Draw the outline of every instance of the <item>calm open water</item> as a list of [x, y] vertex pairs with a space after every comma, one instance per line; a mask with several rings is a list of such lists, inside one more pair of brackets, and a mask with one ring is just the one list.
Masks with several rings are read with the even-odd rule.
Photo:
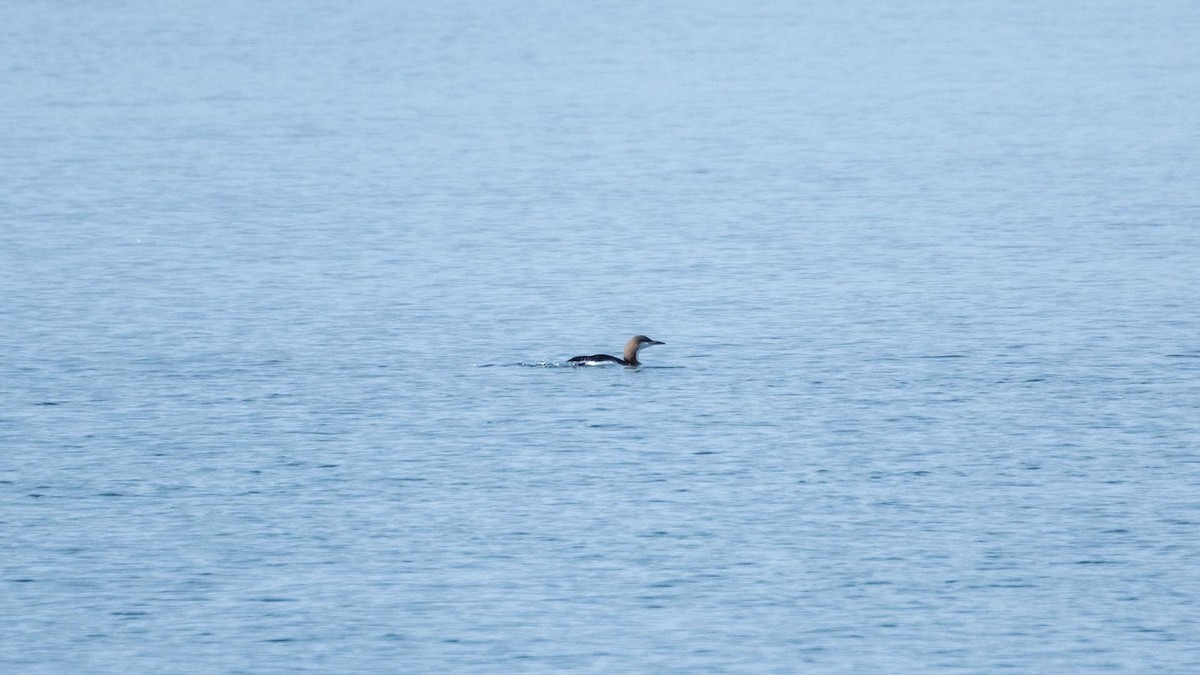
[[[1200, 6], [1190, 0], [1026, 2], [367, 2], [6, 3], [0, 40], [0, 669], [10, 673], [417, 672], [1200, 672]], [[570, 355], [616, 351], [636, 332], [668, 343], [644, 352], [642, 369], [562, 367]]]

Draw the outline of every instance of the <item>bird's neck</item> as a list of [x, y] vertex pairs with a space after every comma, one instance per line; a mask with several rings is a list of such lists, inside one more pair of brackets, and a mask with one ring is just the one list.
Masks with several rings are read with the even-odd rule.
[[637, 356], [638, 358], [639, 345], [635, 344], [628, 344], [624, 350], [624, 359], [628, 365], [632, 365], [635, 366], [640, 365]]

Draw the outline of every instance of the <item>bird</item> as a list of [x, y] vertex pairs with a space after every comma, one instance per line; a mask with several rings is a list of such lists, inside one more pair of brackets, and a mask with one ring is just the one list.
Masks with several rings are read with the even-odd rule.
[[654, 340], [644, 335], [635, 335], [629, 339], [624, 348], [624, 358], [620, 358], [606, 354], [599, 354], [588, 356], [578, 356], [568, 359], [568, 363], [579, 365], [594, 365], [611, 362], [633, 367], [641, 365], [638, 356], [640, 350], [648, 346], [665, 344], [666, 343]]

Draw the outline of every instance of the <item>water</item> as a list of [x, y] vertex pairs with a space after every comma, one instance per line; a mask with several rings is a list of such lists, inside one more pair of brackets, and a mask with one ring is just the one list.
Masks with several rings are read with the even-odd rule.
[[[1195, 3], [1159, 2], [698, 3], [9, 3], [0, 35], [0, 500], [0, 664], [6, 672], [578, 671], [903, 672], [1195, 672], [1200, 666], [1200, 323], [1195, 311], [1200, 278], [1200, 57]], [[660, 340], [639, 369], [559, 367], [571, 355], [616, 351], [635, 332]]]

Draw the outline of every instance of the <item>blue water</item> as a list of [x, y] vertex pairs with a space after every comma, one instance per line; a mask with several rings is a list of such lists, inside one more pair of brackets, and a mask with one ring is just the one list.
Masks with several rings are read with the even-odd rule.
[[[1025, 2], [364, 2], [7, 3], [0, 29], [0, 670], [17, 673], [114, 672], [1200, 672], [1200, 640], [1200, 10], [1192, 0]], [[643, 353], [644, 367], [562, 367], [571, 355], [614, 352], [635, 332], [666, 342]]]

